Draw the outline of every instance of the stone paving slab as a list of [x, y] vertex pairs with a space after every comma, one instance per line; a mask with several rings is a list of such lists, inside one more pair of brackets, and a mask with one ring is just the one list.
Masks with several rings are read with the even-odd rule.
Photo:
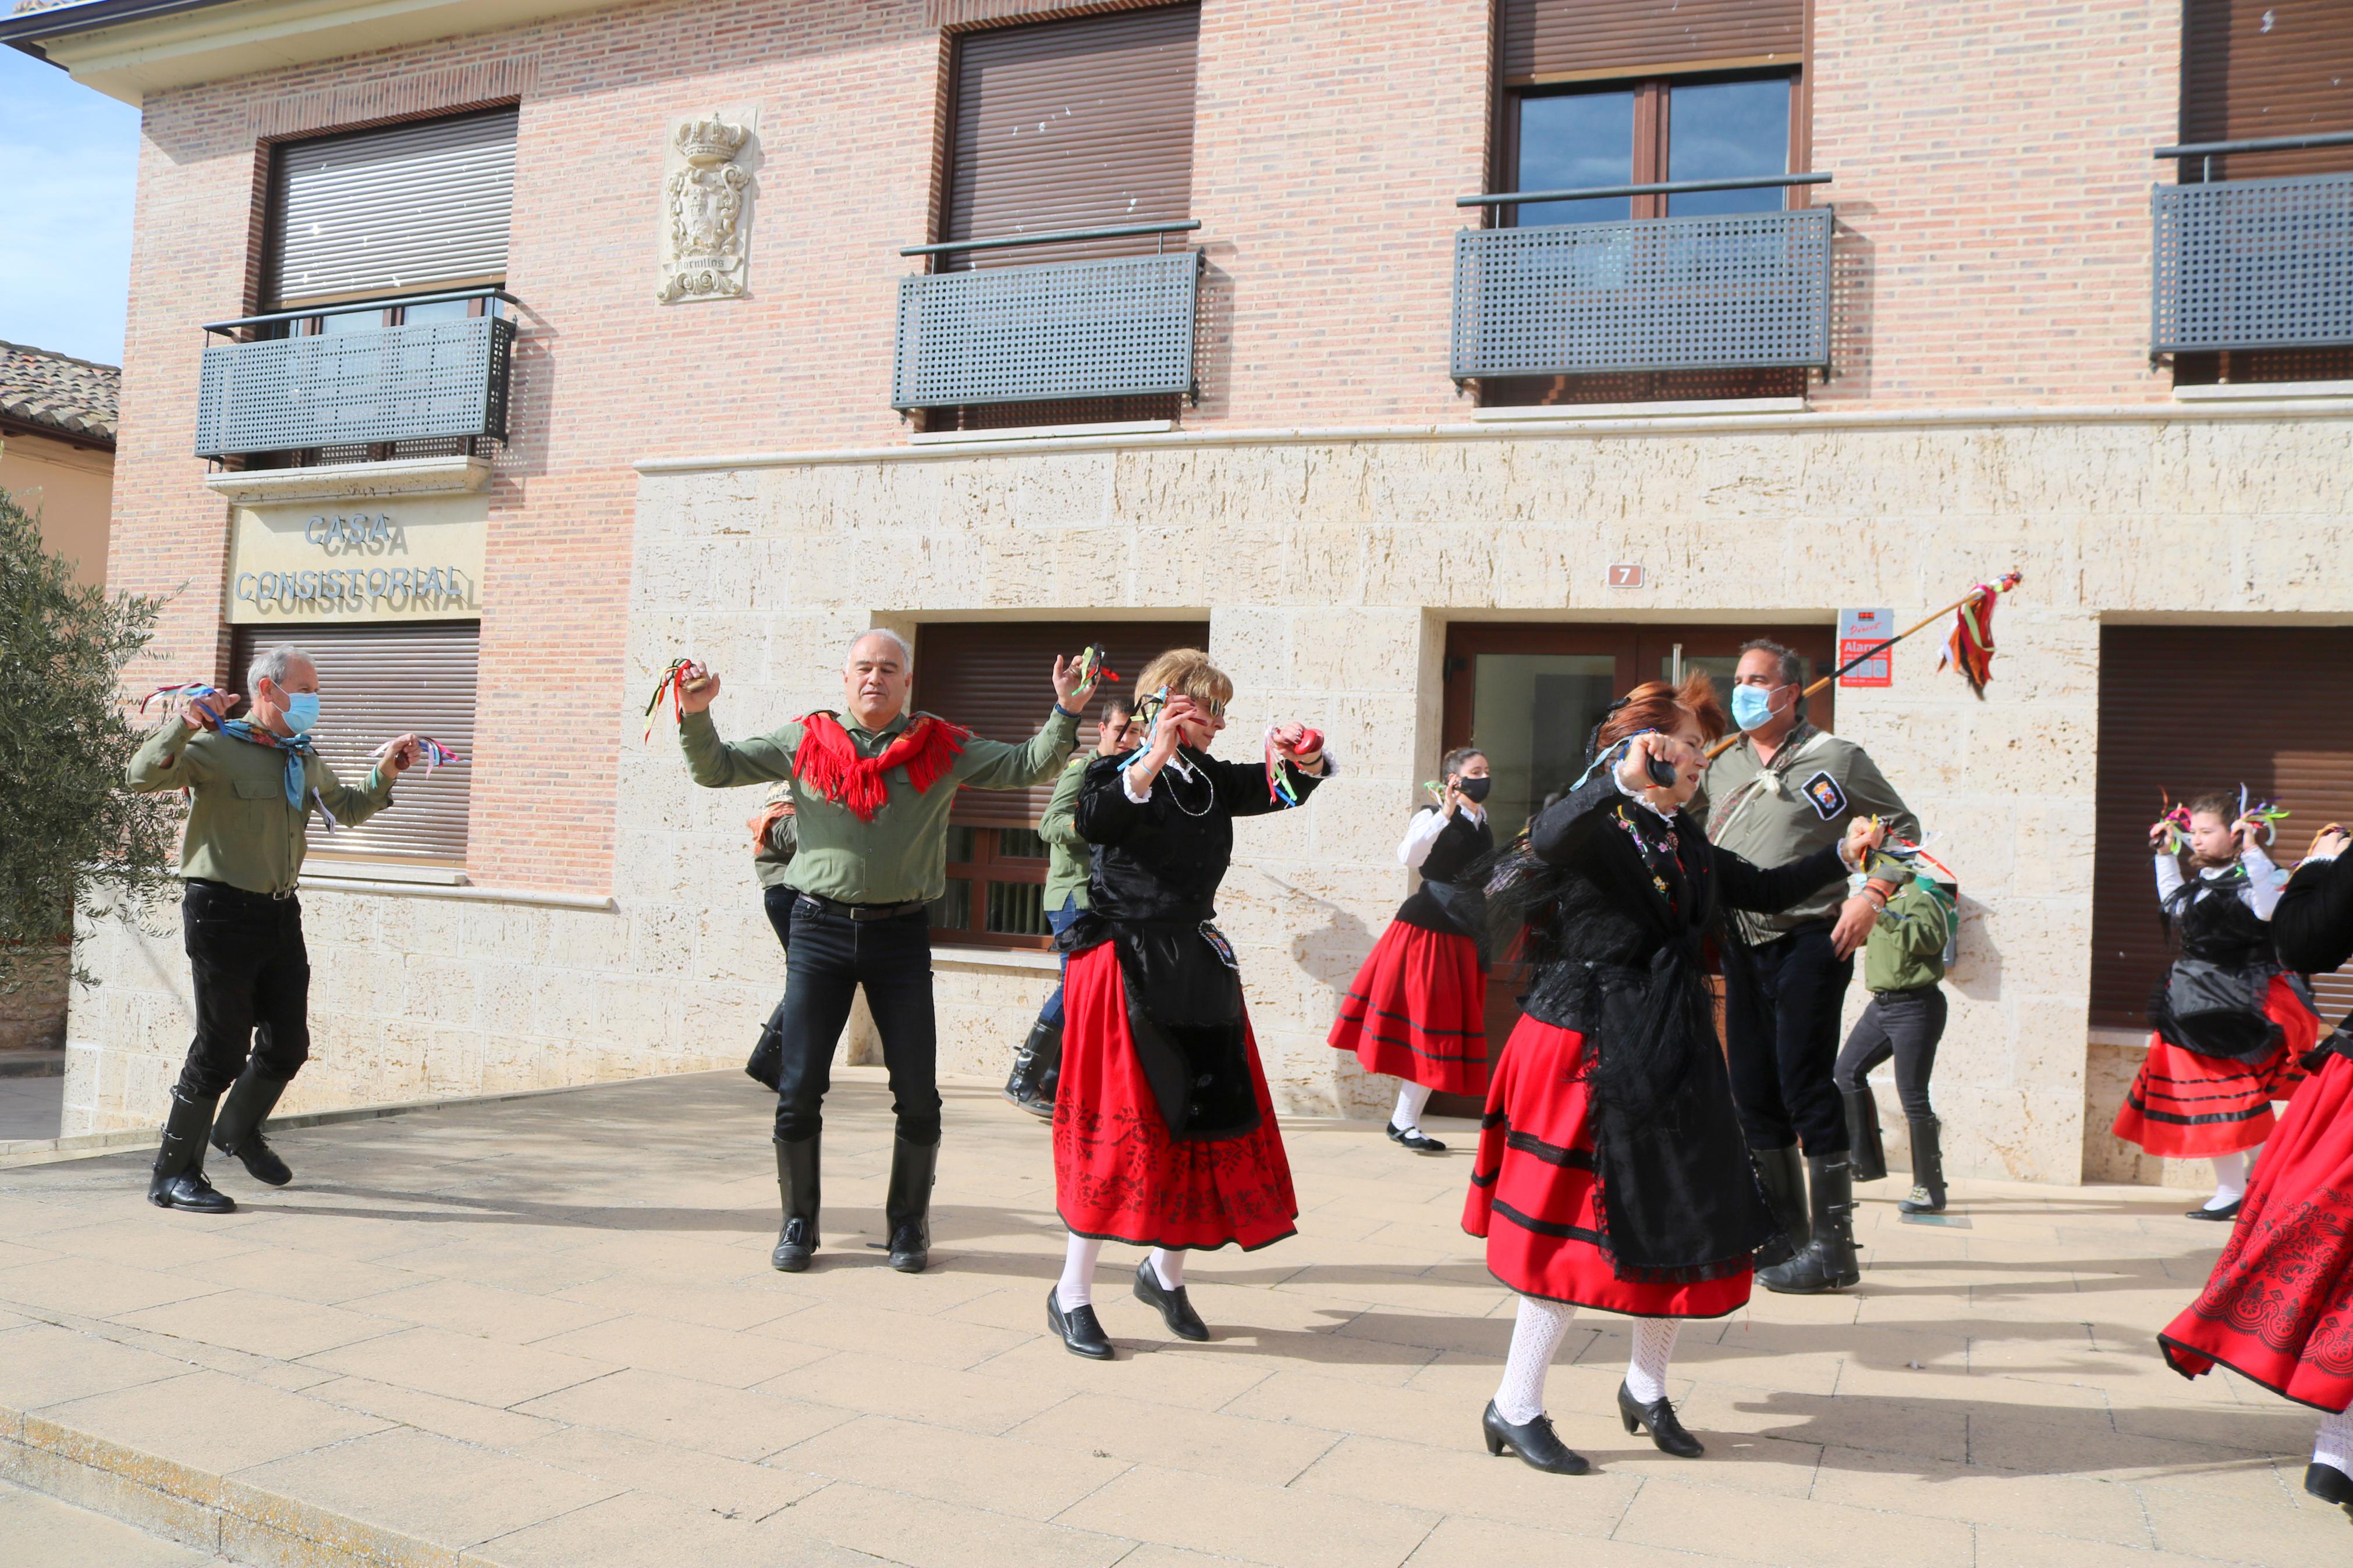
[[1607, 1568], [2282, 1565], [2353, 1561], [2353, 1526], [2299, 1489], [2315, 1417], [2225, 1373], [2188, 1384], [2161, 1366], [2151, 1336], [2189, 1297], [2222, 1240], [2168, 1191], [1960, 1183], [1954, 1227], [1899, 1224], [1893, 1181], [1864, 1189], [1865, 1283], [1835, 1298], [1775, 1299], [1683, 1333], [1672, 1389], [1709, 1458], [1674, 1461], [1620, 1430], [1611, 1400], [1629, 1349], [1625, 1321], [1588, 1313], [1573, 1330], [1551, 1384], [1558, 1429], [1598, 1469], [1567, 1479], [1485, 1456], [1476, 1425], [1509, 1336], [1513, 1303], [1457, 1225], [1472, 1129], [1442, 1123], [1448, 1157], [1407, 1155], [1363, 1122], [1286, 1123], [1303, 1208], [1298, 1237], [1256, 1254], [1198, 1257], [1189, 1279], [1214, 1340], [1177, 1342], [1128, 1292], [1133, 1249], [1107, 1249], [1097, 1301], [1122, 1355], [1106, 1365], [1073, 1359], [1044, 1334], [1043, 1299], [1061, 1257], [1046, 1131], [977, 1083], [951, 1083], [931, 1272], [896, 1276], [875, 1248], [891, 1130], [879, 1071], [843, 1069], [828, 1109], [826, 1248], [807, 1275], [768, 1269], [776, 1207], [765, 1096], [732, 1073], [653, 1080], [289, 1129], [279, 1140], [299, 1179], [280, 1192], [221, 1173], [241, 1212], [218, 1218], [165, 1214], [143, 1203], [144, 1152], [113, 1152], [0, 1172], [0, 1565], [235, 1563], [441, 1568], [763, 1563], [1170, 1568], [1231, 1561], [1285, 1568], [1432, 1568], [1556, 1558]]

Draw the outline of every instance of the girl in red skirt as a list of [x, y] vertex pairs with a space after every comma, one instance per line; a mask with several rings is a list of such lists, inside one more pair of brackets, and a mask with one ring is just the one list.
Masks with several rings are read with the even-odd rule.
[[1387, 1135], [1416, 1153], [1441, 1154], [1447, 1146], [1421, 1132], [1419, 1117], [1433, 1091], [1483, 1095], [1489, 1083], [1484, 1017], [1484, 966], [1477, 940], [1483, 928], [1483, 900], [1475, 868], [1493, 854], [1495, 840], [1482, 806], [1492, 783], [1487, 757], [1468, 747], [1449, 753], [1441, 764], [1440, 803], [1419, 808], [1398, 850], [1400, 862], [1421, 874], [1422, 887], [1401, 905], [1361, 968], [1344, 1000], [1327, 1040], [1335, 1048], [1355, 1051], [1364, 1070], [1402, 1080]]
[[1522, 1295], [1503, 1381], [1482, 1420], [1489, 1453], [1510, 1449], [1538, 1469], [1580, 1475], [1588, 1463], [1560, 1443], [1543, 1410], [1545, 1373], [1579, 1306], [1634, 1316], [1633, 1353], [1617, 1403], [1627, 1432], [1646, 1426], [1659, 1449], [1688, 1458], [1703, 1453], [1668, 1400], [1664, 1377], [1682, 1319], [1724, 1316], [1748, 1300], [1755, 1250], [1779, 1235], [1736, 1112], [1703, 969], [1703, 942], [1732, 942], [1724, 910], [1778, 910], [1840, 879], [1884, 830], [1858, 817], [1845, 841], [1769, 870], [1712, 846], [1684, 807], [1701, 784], [1706, 745], [1725, 731], [1725, 716], [1704, 673], [1674, 686], [1648, 682], [1620, 701], [1589, 742], [1588, 775], [1532, 823], [1526, 846], [1506, 857], [1491, 890], [1491, 921], [1499, 933], [1526, 928], [1520, 952], [1535, 970], [1524, 1013], [1495, 1068], [1463, 1224], [1486, 1240], [1489, 1269]]
[[[2153, 825], [2150, 840], [2163, 918], [2179, 935], [2181, 955], [2150, 1001], [2152, 1030], [2145, 1060], [2113, 1125], [2115, 1135], [2162, 1158], [2210, 1158], [2216, 1173], [2215, 1194], [2188, 1217], [2227, 1222], [2238, 1216], [2249, 1165], [2275, 1124], [2271, 1101], [2288, 1098], [2304, 1076], [2296, 1064], [2317, 1038], [2318, 1020], [2298, 979], [2284, 972], [2274, 951], [2269, 924], [2285, 879], [2260, 844], [2267, 825], [2250, 816], [2237, 819], [2232, 798], [2215, 795], [2191, 803], [2186, 832], [2172, 819]], [[2186, 879], [2179, 858], [2185, 844], [2198, 873]]]
[[[2349, 1017], [2316, 1054], [2315, 1076], [2294, 1095], [2244, 1196], [2242, 1211], [2201, 1295], [2158, 1336], [2167, 1362], [2186, 1376], [2196, 1377], [2220, 1363], [2290, 1400], [2326, 1413], [2304, 1485], [2308, 1494], [2353, 1510], [2353, 1053]], [[2319, 837], [2278, 900], [2270, 924], [2281, 958], [2302, 973], [2328, 973], [2353, 958], [2353, 839], [2333, 823]]]
[[1095, 760], [1083, 776], [1074, 817], [1078, 833], [1094, 847], [1087, 909], [1059, 940], [1068, 958], [1063, 1052], [1053, 1125], [1058, 1209], [1071, 1234], [1063, 1273], [1049, 1296], [1049, 1326], [1075, 1354], [1108, 1360], [1113, 1352], [1091, 1304], [1093, 1268], [1107, 1238], [1155, 1249], [1137, 1268], [1134, 1291], [1182, 1339], [1209, 1338], [1183, 1285], [1185, 1252], [1235, 1244], [1251, 1250], [1293, 1234], [1297, 1209], [1287, 1161], [1244, 1006], [1232, 949], [1213, 925], [1215, 895], [1231, 858], [1233, 819], [1302, 804], [1328, 773], [1320, 735], [1293, 723], [1273, 729], [1266, 764], [1220, 762], [1206, 754], [1233, 693], [1230, 680], [1198, 649], [1169, 649], [1138, 677], [1151, 736], [1142, 752]]

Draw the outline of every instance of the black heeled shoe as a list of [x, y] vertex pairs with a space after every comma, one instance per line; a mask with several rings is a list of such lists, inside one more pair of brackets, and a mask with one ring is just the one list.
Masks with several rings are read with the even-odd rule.
[[1655, 1446], [1662, 1451], [1681, 1458], [1696, 1458], [1704, 1456], [1704, 1446], [1683, 1426], [1670, 1400], [1663, 1396], [1647, 1405], [1636, 1401], [1623, 1381], [1616, 1397], [1624, 1430], [1630, 1435], [1646, 1426]]
[[2186, 1212], [2185, 1216], [2190, 1219], [2219, 1222], [2235, 1221], [2241, 1211], [2243, 1202], [2242, 1198], [2222, 1208], [2201, 1207]]
[[1207, 1326], [1190, 1304], [1186, 1287], [1171, 1289], [1162, 1286], [1149, 1257], [1138, 1264], [1134, 1292], [1139, 1300], [1158, 1310], [1171, 1333], [1191, 1342], [1206, 1342], [1211, 1337]]
[[1529, 1466], [1548, 1473], [1571, 1476], [1585, 1475], [1590, 1468], [1588, 1460], [1560, 1443], [1547, 1416], [1540, 1413], [1525, 1425], [1513, 1425], [1503, 1418], [1491, 1399], [1483, 1412], [1482, 1424], [1486, 1447], [1490, 1456], [1500, 1456], [1508, 1448]]
[[1103, 1331], [1091, 1304], [1079, 1306], [1066, 1313], [1060, 1306], [1058, 1288], [1050, 1288], [1048, 1305], [1050, 1328], [1059, 1336], [1072, 1353], [1091, 1359], [1108, 1360], [1114, 1358], [1113, 1348]]
[[2308, 1464], [2304, 1481], [2304, 1489], [2307, 1494], [2344, 1509], [2349, 1518], [2353, 1518], [2353, 1478], [2332, 1466], [2314, 1461]]
[[1390, 1140], [1415, 1152], [1422, 1154], [1437, 1154], [1446, 1152], [1448, 1145], [1423, 1133], [1418, 1129], [1408, 1131], [1390, 1123], [1386, 1130]]

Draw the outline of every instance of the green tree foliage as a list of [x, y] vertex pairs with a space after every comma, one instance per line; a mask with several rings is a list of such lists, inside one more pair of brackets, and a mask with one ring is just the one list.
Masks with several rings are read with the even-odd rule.
[[121, 672], [152, 638], [161, 601], [79, 584], [67, 563], [44, 550], [36, 518], [0, 489], [0, 992], [26, 983], [70, 928], [72, 911], [103, 903], [130, 917], [150, 909], [171, 884], [180, 810], [175, 795], [131, 795], [125, 786], [125, 767], [141, 740], [118, 697]]

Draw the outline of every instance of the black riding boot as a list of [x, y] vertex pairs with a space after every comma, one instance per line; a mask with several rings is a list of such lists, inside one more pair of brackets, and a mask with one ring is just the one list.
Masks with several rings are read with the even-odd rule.
[[886, 1218], [889, 1227], [889, 1262], [895, 1270], [911, 1273], [921, 1272], [927, 1265], [929, 1242], [928, 1208], [936, 1169], [938, 1144], [919, 1145], [899, 1137], [894, 1142], [892, 1168], [886, 1195]]
[[1062, 1034], [1062, 1026], [1037, 1020], [1017, 1057], [1004, 1090], [1005, 1097], [1015, 1105], [1041, 1118], [1050, 1119], [1054, 1112], [1054, 1088], [1058, 1079]]
[[1768, 1289], [1780, 1293], [1813, 1294], [1839, 1289], [1860, 1283], [1860, 1269], [1852, 1226], [1852, 1169], [1847, 1153], [1806, 1160], [1806, 1169], [1811, 1190], [1812, 1240], [1789, 1262], [1759, 1271], [1757, 1280]]
[[234, 1202], [210, 1185], [203, 1170], [206, 1142], [212, 1126], [218, 1096], [192, 1100], [177, 1088], [174, 1089], [151, 1178], [149, 1201], [158, 1206], [212, 1214], [234, 1213]]
[[250, 1062], [229, 1090], [209, 1133], [212, 1146], [239, 1161], [253, 1178], [271, 1186], [286, 1186], [293, 1177], [290, 1168], [261, 1135], [261, 1125], [271, 1113], [290, 1080], [278, 1079], [264, 1072], [257, 1060]]
[[1873, 1181], [1884, 1178], [1888, 1173], [1875, 1099], [1866, 1083], [1850, 1090], [1841, 1090], [1850, 1141], [1853, 1181]]
[[1906, 1214], [1940, 1213], [1947, 1207], [1947, 1194], [1941, 1162], [1940, 1121], [1934, 1116], [1908, 1121], [1915, 1182], [1911, 1194], [1897, 1204], [1900, 1211]]
[[772, 1254], [772, 1266], [779, 1271], [797, 1272], [806, 1270], [818, 1246], [820, 1194], [820, 1134], [796, 1142], [775, 1141], [782, 1221], [778, 1239]]
[[1798, 1255], [1810, 1240], [1803, 1169], [1798, 1146], [1775, 1149], [1751, 1149], [1750, 1152], [1761, 1185], [1782, 1234], [1757, 1250], [1757, 1267], [1763, 1268], [1785, 1262]]

